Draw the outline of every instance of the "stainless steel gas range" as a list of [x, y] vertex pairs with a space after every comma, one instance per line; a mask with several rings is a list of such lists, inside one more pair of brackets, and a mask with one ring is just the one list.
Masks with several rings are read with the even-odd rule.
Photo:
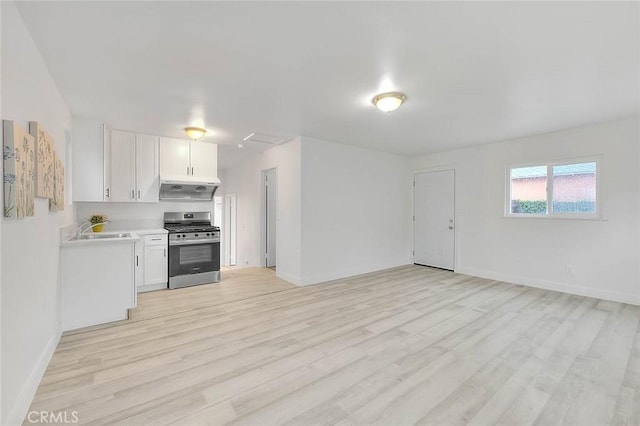
[[169, 288], [174, 289], [189, 286], [220, 282], [220, 228], [212, 225], [210, 212], [165, 212], [164, 217], [164, 226], [169, 232]]

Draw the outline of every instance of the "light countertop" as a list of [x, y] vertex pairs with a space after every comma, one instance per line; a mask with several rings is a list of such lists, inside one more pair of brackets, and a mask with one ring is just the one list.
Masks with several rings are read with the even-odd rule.
[[63, 247], [88, 246], [100, 245], [115, 244], [128, 244], [133, 243], [139, 240], [140, 236], [134, 232], [127, 231], [125, 232], [103, 232], [99, 234], [106, 235], [113, 234], [126, 233], [130, 235], [126, 237], [107, 238], [89, 239], [66, 239], [61, 241], [60, 246]]
[[[61, 240], [60, 247], [68, 246], [89, 245], [100, 244], [127, 243], [134, 242], [147, 235], [168, 234], [167, 230], [158, 226], [154, 223], [147, 226], [142, 222], [133, 222], [117, 221], [119, 222], [107, 223], [104, 228], [104, 231], [96, 234], [130, 233], [131, 237], [97, 239], [77, 240], [73, 239], [76, 226], [70, 225], [61, 230]], [[92, 232], [86, 232], [86, 234], [92, 235]]]
[[112, 231], [115, 232], [132, 232], [142, 236], [146, 235], [159, 234], [168, 234], [167, 230], [163, 228], [147, 228], [145, 229], [117, 229]]

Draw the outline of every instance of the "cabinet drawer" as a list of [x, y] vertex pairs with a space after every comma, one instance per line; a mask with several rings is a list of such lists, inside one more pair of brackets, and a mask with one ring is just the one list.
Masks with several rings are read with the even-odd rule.
[[166, 234], [160, 234], [158, 235], [146, 235], [145, 238], [145, 246], [156, 245], [167, 245], [168, 241], [168, 235]]

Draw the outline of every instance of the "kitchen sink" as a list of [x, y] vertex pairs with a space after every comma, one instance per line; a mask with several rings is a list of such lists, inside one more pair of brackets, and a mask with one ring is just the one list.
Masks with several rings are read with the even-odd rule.
[[72, 240], [99, 240], [103, 239], [126, 238], [130, 238], [132, 237], [131, 233], [94, 233], [92, 234], [83, 234], [77, 237], [72, 238]]

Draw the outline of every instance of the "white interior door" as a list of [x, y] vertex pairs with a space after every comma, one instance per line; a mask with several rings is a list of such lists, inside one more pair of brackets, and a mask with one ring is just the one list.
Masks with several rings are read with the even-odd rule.
[[227, 230], [223, 221], [224, 216], [223, 197], [221, 196], [214, 196], [213, 199], [214, 208], [213, 211], [213, 217], [212, 224], [220, 228], [220, 266], [228, 266], [228, 258], [226, 255], [226, 236]]
[[224, 248], [226, 264], [230, 266], [236, 265], [236, 194], [225, 194], [224, 206], [225, 210], [224, 219]]
[[265, 267], [271, 267], [276, 266], [276, 222], [277, 186], [277, 177], [276, 168], [264, 171], [264, 180], [265, 220], [264, 224], [265, 232]]
[[453, 270], [455, 263], [455, 212], [454, 207], [455, 173], [452, 169], [437, 172], [419, 173], [414, 175], [414, 263], [446, 269]]

